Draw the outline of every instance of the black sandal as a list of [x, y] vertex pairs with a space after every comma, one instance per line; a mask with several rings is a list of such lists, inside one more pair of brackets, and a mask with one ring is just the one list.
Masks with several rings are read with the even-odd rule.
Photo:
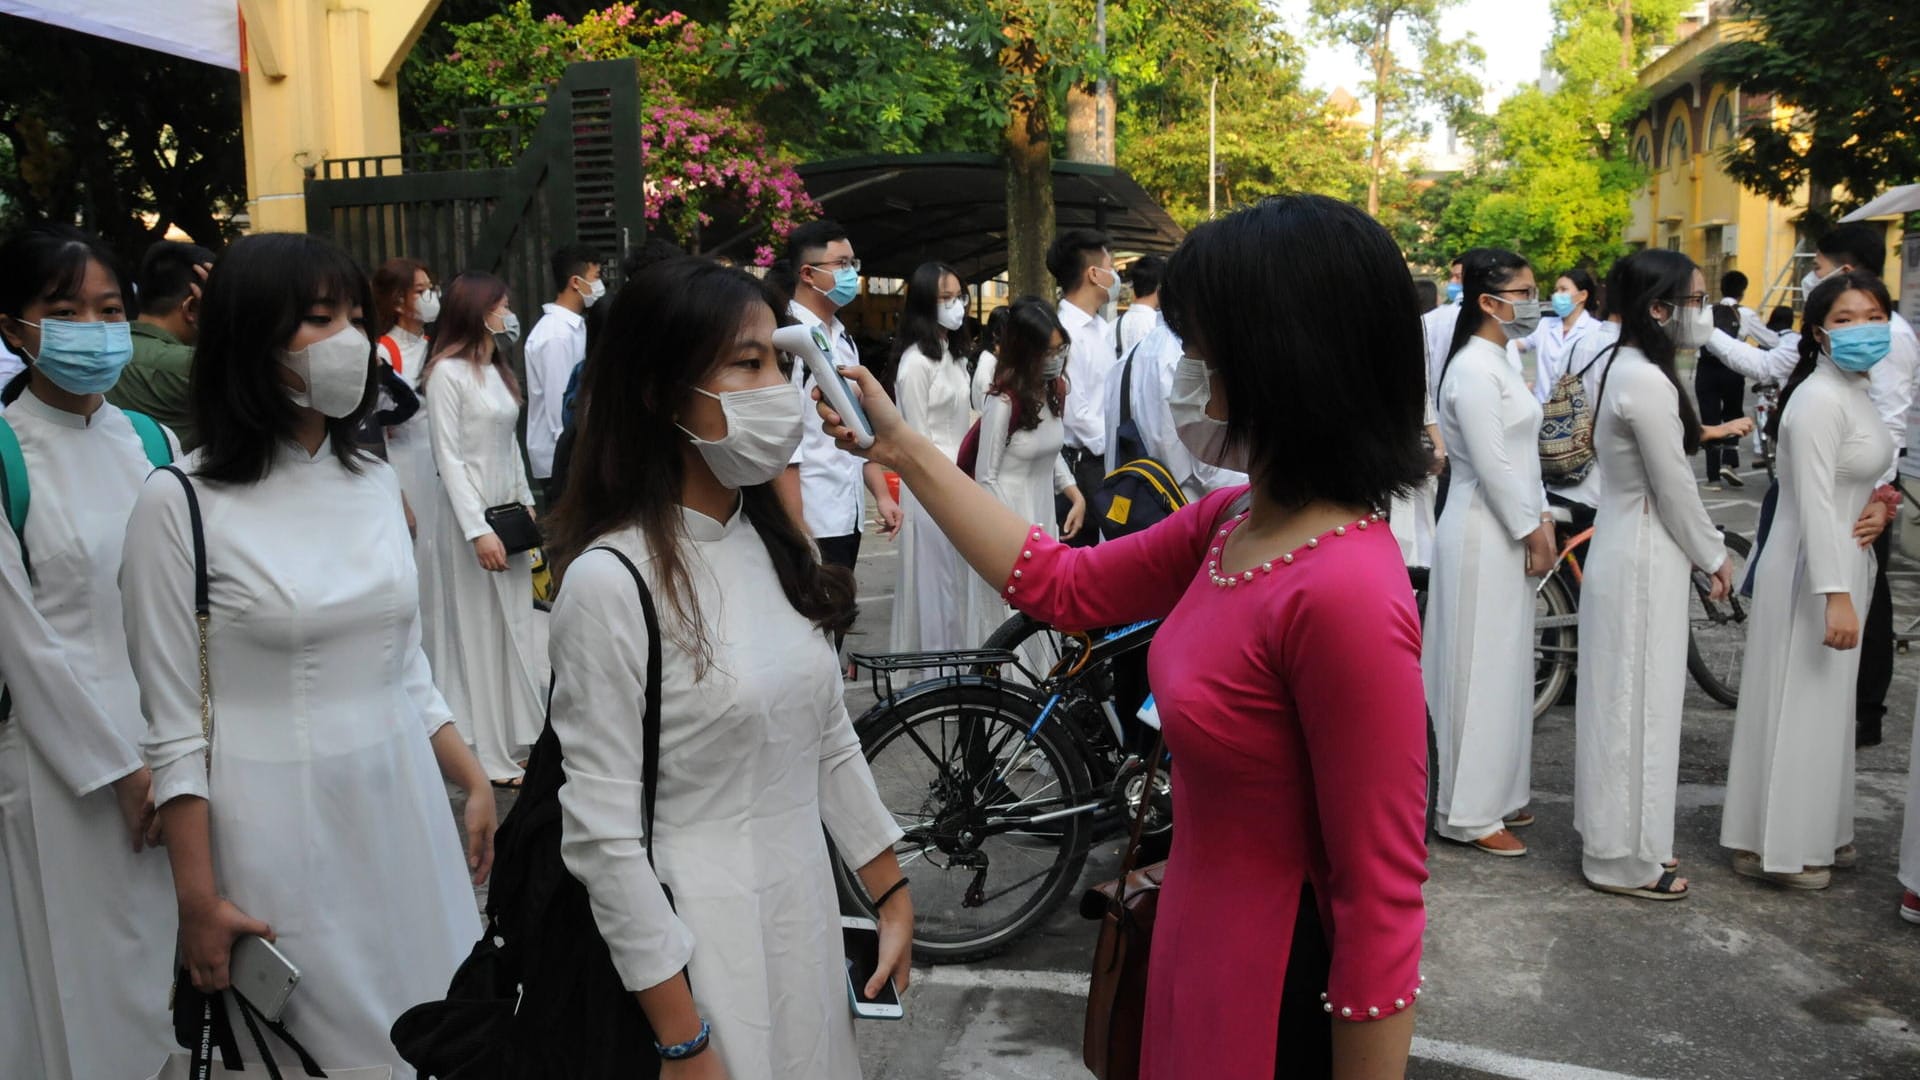
[[1605, 893], [1655, 901], [1675, 901], [1683, 899], [1690, 893], [1690, 887], [1673, 888], [1678, 876], [1674, 870], [1665, 870], [1654, 885], [1639, 887], [1624, 887], [1598, 884], [1589, 880], [1587, 884], [1592, 889]]

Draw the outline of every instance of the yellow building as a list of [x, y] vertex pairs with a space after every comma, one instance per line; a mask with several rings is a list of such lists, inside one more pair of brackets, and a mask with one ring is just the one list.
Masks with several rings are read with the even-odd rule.
[[[1811, 266], [1811, 254], [1795, 254], [1803, 245], [1794, 220], [1807, 207], [1804, 187], [1790, 204], [1778, 204], [1739, 185], [1721, 166], [1721, 156], [1744, 126], [1756, 119], [1783, 120], [1786, 111], [1769, 96], [1743, 93], [1740, 87], [1713, 81], [1702, 70], [1703, 57], [1721, 43], [1747, 39], [1760, 31], [1753, 22], [1721, 16], [1722, 4], [1703, 5], [1699, 16], [1682, 21], [1677, 42], [1640, 71], [1638, 85], [1651, 99], [1648, 107], [1632, 124], [1629, 146], [1634, 158], [1651, 173], [1647, 185], [1634, 200], [1632, 218], [1624, 238], [1636, 247], [1663, 247], [1689, 254], [1702, 268], [1710, 291], [1716, 290], [1720, 274], [1737, 268], [1751, 280], [1745, 302], [1763, 314], [1776, 304], [1792, 304], [1798, 299], [1797, 282]], [[1898, 219], [1888, 220], [1888, 283], [1897, 293], [1900, 237]]]

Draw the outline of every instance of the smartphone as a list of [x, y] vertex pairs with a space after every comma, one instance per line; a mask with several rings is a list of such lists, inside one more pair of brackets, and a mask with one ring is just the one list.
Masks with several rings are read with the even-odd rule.
[[808, 367], [828, 404], [839, 414], [854, 436], [855, 445], [863, 449], [871, 447], [874, 441], [872, 424], [859, 402], [857, 390], [840, 372], [832, 359], [833, 347], [821, 327], [793, 325], [776, 329], [772, 341], [774, 347], [798, 358]]
[[301, 978], [300, 970], [272, 943], [260, 937], [249, 935], [236, 940], [230, 954], [230, 985], [268, 1019], [276, 1022], [282, 1019], [288, 1000]]
[[878, 970], [879, 954], [879, 938], [877, 925], [872, 919], [844, 915], [841, 920], [845, 952], [849, 995], [854, 1015], [859, 1018], [897, 1020], [903, 1017], [904, 1009], [891, 979], [887, 980], [876, 998], [864, 997], [864, 988]]

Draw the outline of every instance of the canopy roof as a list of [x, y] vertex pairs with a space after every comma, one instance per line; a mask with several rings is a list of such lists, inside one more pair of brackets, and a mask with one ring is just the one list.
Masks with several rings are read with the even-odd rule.
[[[959, 153], [845, 158], [800, 166], [798, 171], [826, 217], [844, 225], [868, 275], [903, 278], [924, 261], [947, 262], [968, 283], [990, 279], [1006, 269], [1006, 162], [996, 155]], [[1176, 247], [1185, 234], [1147, 192], [1122, 170], [1109, 166], [1055, 160], [1053, 167], [1057, 228], [1097, 228], [1111, 235], [1116, 251], [1165, 253]], [[743, 259], [750, 257], [753, 243], [747, 235], [714, 230], [708, 235], [728, 238], [709, 250]]]
[[1892, 188], [1840, 219], [1845, 222], [1900, 215], [1920, 209], [1920, 184], [1911, 184]]

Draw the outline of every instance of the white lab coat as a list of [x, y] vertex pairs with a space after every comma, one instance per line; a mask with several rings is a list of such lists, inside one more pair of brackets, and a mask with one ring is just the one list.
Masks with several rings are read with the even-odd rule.
[[[847, 988], [838, 904], [822, 823], [847, 864], [859, 868], [903, 836], [878, 795], [843, 702], [843, 684], [831, 641], [788, 603], [764, 544], [742, 512], [725, 525], [687, 509], [682, 550], [711, 657], [701, 672], [637, 528], [622, 529], [597, 541], [626, 553], [649, 583], [663, 629], [655, 868], [647, 863], [642, 816], [643, 742], [639, 708], [647, 674], [648, 636], [632, 578], [613, 555], [588, 550], [571, 565], [552, 614], [553, 726], [567, 750], [562, 795], [563, 859], [589, 893], [596, 922], [626, 987], [644, 990], [687, 968], [698, 1012], [712, 1025], [712, 1045], [733, 1077], [843, 1080], [860, 1076]], [[677, 915], [660, 887], [670, 888]]]
[[[1573, 343], [1564, 361], [1564, 369], [1581, 373], [1581, 381], [1589, 404], [1598, 401], [1602, 384], [1616, 353], [1612, 347], [1619, 337], [1620, 324], [1599, 320], [1586, 320], [1594, 326]], [[1549, 490], [1562, 497], [1590, 508], [1598, 508], [1602, 497], [1598, 464], [1580, 482], [1568, 485], [1548, 484]]]
[[1596, 332], [1605, 322], [1581, 309], [1571, 329], [1567, 328], [1563, 319], [1549, 314], [1528, 340], [1535, 363], [1534, 394], [1543, 405], [1551, 396], [1555, 384], [1569, 369], [1569, 360], [1583, 340]]
[[[57, 1080], [145, 1076], [157, 1069], [173, 1044], [167, 1004], [173, 969], [176, 906], [166, 854], [157, 848], [134, 855], [110, 783], [140, 768], [138, 745], [145, 726], [127, 653], [118, 575], [128, 518], [150, 466], [138, 436], [119, 408], [105, 404], [86, 418], [44, 404], [28, 388], [7, 412], [26, 463], [32, 500], [25, 531], [34, 572], [30, 595], [10, 530], [5, 525], [8, 595], [31, 600], [32, 611], [6, 611], [5, 677], [14, 694], [14, 716], [0, 722], [0, 883], [13, 916], [0, 926], [0, 992], [1, 1074]], [[21, 1023], [18, 1041], [6, 1027]]]
[[542, 724], [542, 690], [547, 678], [534, 627], [530, 553], [509, 555], [507, 572], [491, 572], [480, 567], [471, 542], [492, 531], [485, 521], [486, 508], [512, 503], [532, 504], [532, 497], [515, 433], [520, 407], [494, 367], [480, 368], [460, 357], [447, 356], [436, 362], [426, 387], [435, 458], [443, 487], [436, 555], [439, 579], [424, 608], [426, 649], [435, 679], [465, 737], [491, 779], [509, 779], [522, 773], [517, 763], [539, 735]]
[[[1005, 394], [990, 394], [980, 420], [979, 449], [975, 475], [979, 483], [1023, 520], [1043, 528], [1050, 536], [1058, 536], [1053, 497], [1075, 483], [1060, 454], [1064, 436], [1063, 422], [1044, 406], [1039, 424], [1031, 430], [1010, 432], [1013, 407]], [[978, 647], [1013, 613], [994, 584], [974, 573], [967, 576], [967, 640]], [[1043, 676], [1057, 657], [1044, 635], [1035, 635], [1022, 648], [1026, 663]]]
[[1866, 377], [1844, 373], [1823, 358], [1790, 398], [1781, 419], [1779, 504], [1770, 535], [1758, 558], [1743, 670], [1744, 680], [1734, 731], [1721, 838], [1722, 846], [1761, 854], [1766, 871], [1791, 873], [1831, 864], [1835, 849], [1853, 841], [1853, 725], [1834, 721], [1853, 715], [1859, 650], [1835, 651], [1824, 646], [1826, 595], [1849, 593], [1857, 616], [1864, 621], [1876, 568], [1873, 552], [1854, 543], [1850, 530], [1891, 458], [1893, 443], [1875, 410]]
[[157, 473], [145, 483], [130, 519], [120, 583], [126, 598], [127, 638], [148, 729], [143, 751], [153, 771], [157, 805], [185, 795], [208, 799], [213, 866], [220, 895], [275, 929], [279, 947], [303, 973], [286, 1013], [288, 1026], [324, 1068], [392, 1064], [402, 1080], [413, 1075], [388, 1040], [392, 1021], [413, 1004], [440, 998], [481, 931], [476, 905], [429, 736], [452, 719], [421, 652], [415, 572], [393, 471], [370, 457], [350, 473], [324, 442], [314, 456], [289, 443], [278, 449], [266, 478], [244, 486], [194, 479], [204, 522], [211, 591], [210, 669], [213, 706], [211, 776], [202, 731], [191, 536], [185, 493], [175, 477]]
[[1727, 561], [1723, 541], [1700, 500], [1678, 410], [1679, 390], [1635, 347], [1622, 347], [1612, 362], [1603, 397], [1596, 403], [1594, 436], [1601, 495], [1580, 603], [1576, 727], [1575, 825], [1582, 837], [1586, 878], [1599, 884], [1638, 888], [1656, 881], [1672, 852], [1673, 818], [1685, 687], [1691, 569], [1715, 572]]
[[[890, 649], [894, 652], [938, 651], [976, 647], [980, 642], [965, 640], [965, 600], [967, 581], [973, 575], [953, 545], [911, 493], [901, 489], [902, 526], [896, 540], [900, 553], [891, 624]], [[895, 386], [897, 405], [910, 428], [928, 437], [950, 461], [954, 459], [972, 422], [969, 372], [949, 353], [937, 361], [926, 357], [917, 346], [907, 348], [900, 359]]]
[[1442, 433], [1450, 452], [1452, 479], [1446, 507], [1439, 518], [1427, 613], [1423, 673], [1438, 744], [1438, 829], [1449, 838], [1471, 842], [1501, 829], [1503, 819], [1529, 802], [1532, 727], [1534, 590], [1526, 572], [1524, 539], [1538, 527], [1544, 506], [1537, 443], [1542, 410], [1499, 346], [1474, 336], [1452, 360], [1443, 377], [1437, 406]]

